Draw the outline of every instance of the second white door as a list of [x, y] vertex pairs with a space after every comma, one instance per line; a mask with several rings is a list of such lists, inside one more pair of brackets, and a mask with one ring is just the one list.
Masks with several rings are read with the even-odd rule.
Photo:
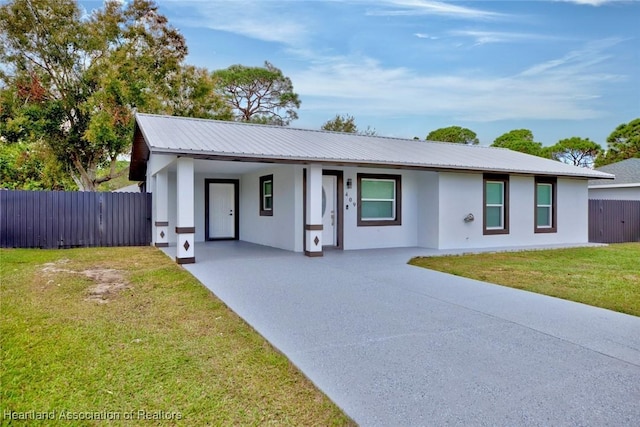
[[337, 190], [336, 192], [337, 177], [332, 175], [323, 175], [322, 204], [323, 234], [322, 234], [323, 246], [337, 246], [337, 214], [336, 210], [337, 200]]

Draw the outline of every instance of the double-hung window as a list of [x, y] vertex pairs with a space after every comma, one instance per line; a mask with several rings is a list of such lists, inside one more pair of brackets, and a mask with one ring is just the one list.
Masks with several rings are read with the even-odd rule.
[[483, 194], [484, 202], [484, 214], [483, 218], [484, 230], [484, 234], [509, 234], [509, 180], [508, 176], [500, 175], [490, 175], [488, 174], [484, 176], [484, 190]]
[[557, 232], [556, 219], [556, 186], [557, 180], [554, 178], [549, 178], [537, 177], [535, 180], [535, 233]]
[[273, 216], [273, 175], [269, 175], [260, 177], [260, 216]]
[[401, 225], [401, 175], [358, 174], [358, 226], [368, 226]]

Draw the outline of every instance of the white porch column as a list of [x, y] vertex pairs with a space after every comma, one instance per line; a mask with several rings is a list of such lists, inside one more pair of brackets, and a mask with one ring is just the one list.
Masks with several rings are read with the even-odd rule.
[[155, 179], [154, 197], [155, 201], [155, 220], [154, 225], [155, 247], [168, 247], [168, 229], [169, 225], [168, 218], [168, 171], [165, 169], [156, 174], [153, 178]]
[[322, 165], [313, 165], [307, 166], [306, 185], [306, 207], [305, 230], [305, 255], [312, 257], [323, 256], [322, 247], [322, 231], [323, 227], [322, 218]]
[[177, 170], [176, 174], [177, 186], [176, 196], [177, 206], [177, 222], [175, 230], [177, 237], [177, 243], [176, 260], [177, 264], [195, 263], [195, 250], [194, 192], [194, 160], [190, 158], [181, 157], [177, 159]]

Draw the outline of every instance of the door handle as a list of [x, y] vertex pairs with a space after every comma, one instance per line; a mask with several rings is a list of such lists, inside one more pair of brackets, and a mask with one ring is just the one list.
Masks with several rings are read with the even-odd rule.
[[331, 211], [331, 224], [333, 227], [334, 223], [335, 215], [334, 216], [334, 211]]

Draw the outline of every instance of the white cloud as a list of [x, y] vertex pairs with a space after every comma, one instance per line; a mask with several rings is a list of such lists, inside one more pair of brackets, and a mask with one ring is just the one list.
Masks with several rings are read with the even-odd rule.
[[607, 38], [587, 43], [583, 48], [571, 51], [562, 57], [541, 63], [531, 67], [520, 74], [523, 76], [531, 76], [542, 75], [552, 73], [556, 75], [569, 77], [577, 75], [583, 75], [588, 76], [592, 74], [592, 67], [597, 64], [603, 62], [610, 57], [606, 52], [610, 48], [620, 43], [623, 39], [615, 38]]
[[464, 19], [490, 19], [494, 18], [505, 17], [504, 14], [477, 9], [453, 4], [440, 1], [422, 0], [385, 0], [374, 3], [383, 6], [369, 11], [368, 10], [367, 15], [384, 16], [398, 16], [421, 15], [436, 15], [452, 17]]
[[415, 33], [414, 36], [421, 39], [437, 40], [440, 38], [437, 36], [433, 36], [428, 34], [422, 33]]
[[622, 79], [620, 75], [596, 73], [593, 67], [608, 58], [603, 49], [613, 41], [590, 44], [561, 58], [532, 66], [517, 75], [493, 76], [478, 72], [454, 75], [421, 73], [404, 67], [386, 68], [377, 61], [367, 57], [342, 57], [324, 58], [303, 71], [291, 75], [297, 92], [306, 100], [302, 108], [331, 113], [337, 111], [358, 111], [358, 114], [393, 116], [448, 115], [453, 119], [486, 122], [511, 119], [560, 119], [569, 120], [592, 119], [601, 116], [605, 113], [593, 107], [590, 101], [598, 98], [604, 90], [601, 84]]
[[461, 30], [454, 30], [447, 33], [453, 36], [462, 37], [468, 37], [474, 39], [476, 45], [480, 45], [492, 43], [503, 43], [526, 42], [538, 40], [557, 40], [557, 37], [545, 35], [530, 33], [501, 32], [497, 31], [462, 30]]
[[197, 10], [196, 18], [191, 17], [187, 20], [176, 19], [178, 21], [193, 26], [228, 32], [263, 41], [283, 43], [289, 45], [299, 45], [307, 38], [307, 26], [302, 16], [292, 17], [287, 11], [287, 3], [251, 1], [247, 2], [229, 1], [209, 1], [203, 2], [195, 0], [179, 2], [178, 7], [190, 6]]
[[582, 5], [599, 6], [607, 3], [611, 3], [617, 1], [621, 1], [619, 0], [555, 0], [557, 1], [568, 2], [577, 4]]

